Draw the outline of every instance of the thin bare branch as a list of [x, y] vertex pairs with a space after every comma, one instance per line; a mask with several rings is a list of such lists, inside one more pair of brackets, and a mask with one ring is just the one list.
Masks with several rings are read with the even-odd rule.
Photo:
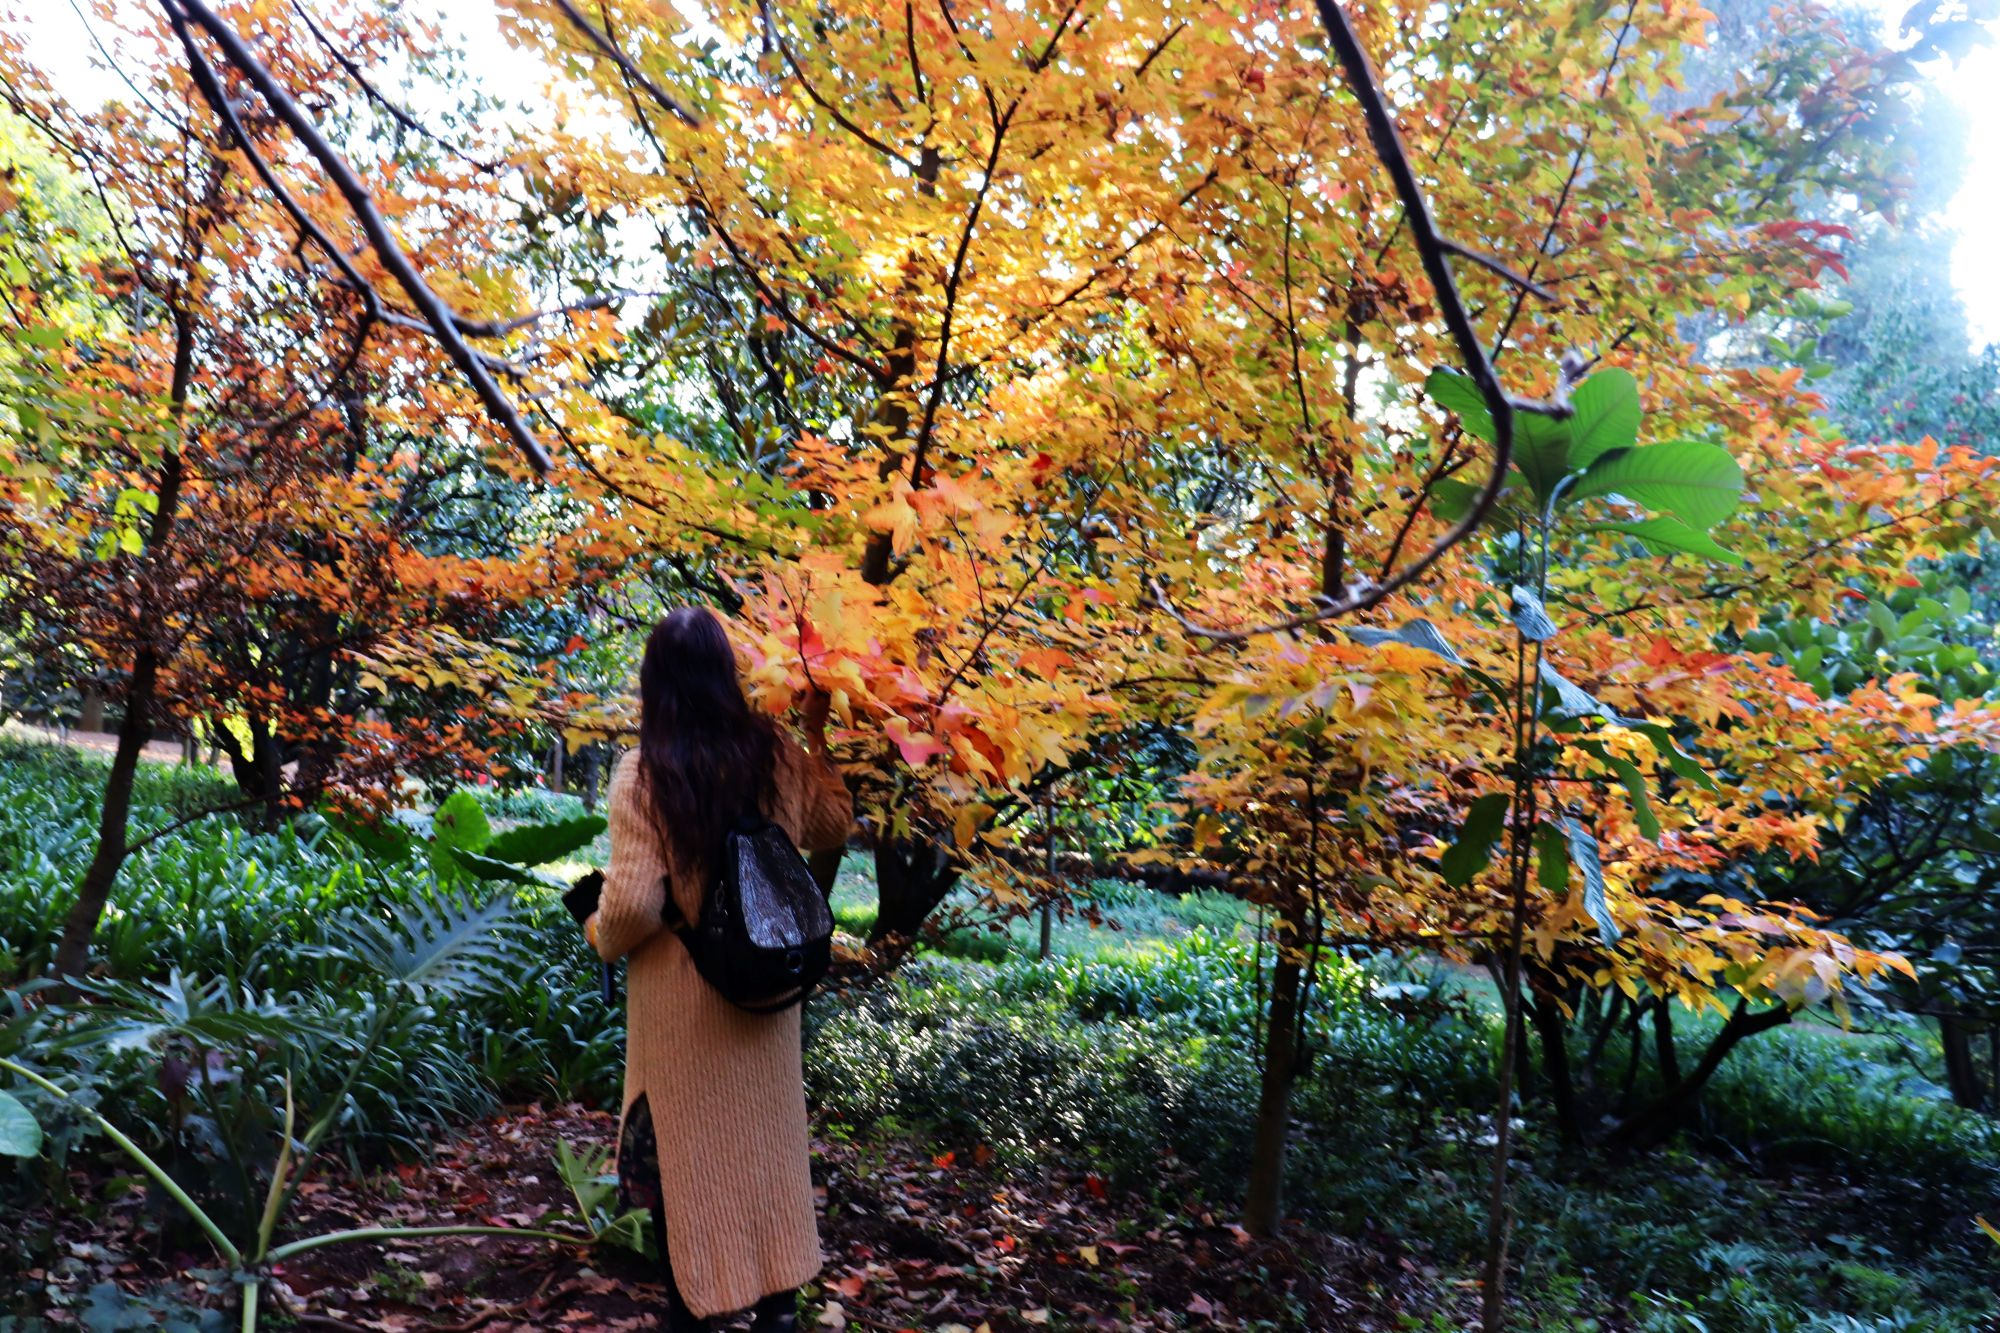
[[1441, 234], [1370, 61], [1341, 6], [1334, 0], [1316, 0], [1316, 8], [1348, 85], [1362, 109], [1376, 153], [1391, 176], [1443, 320], [1493, 420], [1495, 437], [1491, 473], [1464, 515], [1419, 556], [1402, 569], [1319, 598], [1313, 611], [1246, 628], [1223, 629], [1202, 625], [1179, 610], [1158, 580], [1148, 581], [1153, 602], [1195, 636], [1221, 643], [1303, 628], [1372, 608], [1414, 581], [1486, 519], [1504, 485], [1513, 454], [1516, 412], [1526, 410], [1562, 417], [1569, 410], [1559, 405], [1514, 398], [1504, 390], [1457, 288], [1450, 257], [1461, 250]]

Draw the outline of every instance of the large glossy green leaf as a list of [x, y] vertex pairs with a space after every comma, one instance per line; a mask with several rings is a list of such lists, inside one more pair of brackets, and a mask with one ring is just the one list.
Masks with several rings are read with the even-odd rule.
[[606, 827], [606, 819], [597, 815], [584, 815], [569, 820], [521, 825], [496, 834], [479, 852], [487, 858], [529, 866], [545, 865], [589, 845]]
[[520, 884], [540, 884], [547, 883], [525, 866], [511, 861], [497, 859], [446, 844], [439, 844], [438, 850], [460, 869], [476, 878], [490, 882], [500, 882]]
[[449, 881], [462, 871], [462, 863], [454, 853], [461, 851], [481, 853], [492, 838], [490, 822], [475, 798], [469, 792], [461, 790], [453, 793], [437, 807], [433, 819], [433, 834], [430, 849], [431, 868], [441, 881]]
[[1741, 468], [1724, 448], [1704, 441], [1680, 440], [1638, 447], [1597, 460], [1574, 486], [1570, 494], [1576, 499], [1614, 494], [1674, 516], [1703, 531], [1732, 514], [1740, 501], [1743, 483]]
[[1448, 477], [1435, 482], [1432, 487], [1430, 505], [1432, 513], [1443, 522], [1456, 523], [1471, 509], [1482, 488], [1475, 484]]
[[1514, 463], [1542, 506], [1546, 506], [1556, 486], [1572, 469], [1570, 453], [1570, 421], [1532, 412], [1516, 412], [1515, 417]]
[[1434, 370], [1427, 379], [1426, 388], [1435, 403], [1458, 416], [1464, 431], [1490, 443], [1495, 439], [1495, 428], [1490, 410], [1482, 393], [1470, 377], [1459, 372], [1440, 367]]
[[1570, 440], [1569, 465], [1573, 468], [1587, 468], [1598, 459], [1635, 447], [1643, 413], [1637, 383], [1628, 371], [1613, 368], [1593, 374], [1575, 389], [1570, 400], [1575, 412], [1569, 423]]
[[[1545, 505], [1556, 483], [1571, 470], [1571, 420], [1518, 410], [1514, 414], [1513, 463], [1541, 505]], [[1464, 430], [1482, 440], [1493, 442], [1497, 432], [1485, 399], [1470, 377], [1441, 367], [1430, 374], [1425, 385], [1434, 401], [1459, 417]]]
[[0, 1091], [0, 1155], [26, 1158], [38, 1155], [41, 1149], [42, 1133], [39, 1124], [19, 1100], [5, 1091]]
[[1542, 823], [1536, 828], [1535, 841], [1537, 852], [1537, 881], [1542, 888], [1551, 893], [1564, 893], [1567, 888], [1570, 870], [1567, 840], [1561, 830], [1552, 824]]
[[1469, 809], [1457, 838], [1440, 857], [1440, 871], [1448, 884], [1458, 888], [1467, 884], [1490, 862], [1493, 845], [1500, 836], [1511, 799], [1506, 792], [1488, 794], [1477, 799]]
[[1668, 515], [1657, 515], [1646, 519], [1627, 522], [1608, 522], [1589, 525], [1589, 531], [1611, 531], [1633, 536], [1657, 552], [1693, 554], [1719, 563], [1739, 566], [1744, 563], [1740, 556], [1722, 546], [1706, 533]]
[[469, 792], [460, 790], [453, 793], [437, 807], [434, 817], [434, 838], [474, 852], [483, 850], [492, 837], [490, 822], [475, 797]]

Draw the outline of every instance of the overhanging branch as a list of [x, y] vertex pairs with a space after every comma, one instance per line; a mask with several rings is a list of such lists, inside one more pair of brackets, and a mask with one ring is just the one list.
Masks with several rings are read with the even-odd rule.
[[[546, 473], [552, 465], [549, 455], [489, 371], [486, 361], [469, 347], [460, 332], [460, 319], [426, 282], [376, 206], [366, 185], [239, 35], [202, 0], [158, 0], [169, 19], [177, 25], [190, 23], [204, 31], [225, 59], [258, 93], [275, 116], [290, 129], [344, 198], [380, 262], [401, 287], [431, 333], [474, 390], [490, 416], [516, 444], [538, 472]], [[218, 115], [230, 116], [226, 101], [216, 108]], [[204, 86], [204, 96], [214, 97]]]
[[1444, 323], [1495, 424], [1491, 472], [1466, 513], [1432, 545], [1400, 570], [1385, 570], [1382, 578], [1319, 600], [1313, 611], [1252, 627], [1226, 629], [1200, 625], [1176, 608], [1157, 580], [1149, 586], [1155, 603], [1195, 636], [1218, 642], [1238, 642], [1264, 634], [1297, 629], [1367, 610], [1414, 581], [1486, 519], [1503, 488], [1512, 459], [1517, 411], [1532, 411], [1554, 416], [1568, 415], [1564, 406], [1513, 397], [1504, 390], [1465, 306], [1451, 268], [1453, 254], [1493, 270], [1524, 293], [1547, 294], [1504, 264], [1445, 237], [1437, 224], [1370, 61], [1340, 4], [1333, 0], [1316, 0], [1317, 11], [1350, 90], [1361, 107], [1375, 151], [1392, 179]]

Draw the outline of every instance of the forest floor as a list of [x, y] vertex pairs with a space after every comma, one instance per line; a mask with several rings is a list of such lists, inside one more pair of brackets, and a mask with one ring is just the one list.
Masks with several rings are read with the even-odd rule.
[[[1130, 1330], [1287, 1328], [1383, 1333], [1439, 1311], [1440, 1277], [1391, 1249], [1300, 1231], [1263, 1242], [1205, 1211], [1184, 1213], [1113, 1190], [1091, 1174], [1060, 1169], [1024, 1176], [964, 1155], [928, 1156], [914, 1143], [857, 1146], [820, 1139], [813, 1160], [827, 1265], [804, 1307], [802, 1328], [1009, 1333], [1048, 1329]], [[647, 1259], [630, 1251], [493, 1236], [329, 1246], [298, 1257], [274, 1273], [273, 1293], [303, 1328], [379, 1333], [536, 1333], [549, 1329], [626, 1331], [658, 1328], [662, 1293]], [[575, 1207], [554, 1165], [556, 1144], [607, 1145], [615, 1134], [613, 1116], [571, 1105], [522, 1108], [471, 1127], [430, 1158], [361, 1180], [330, 1176], [308, 1182], [284, 1234], [289, 1238], [366, 1225], [563, 1225], [547, 1218]], [[160, 1251], [140, 1188], [103, 1208], [74, 1210], [61, 1222], [64, 1261], [28, 1279], [81, 1296], [100, 1282], [153, 1292], [204, 1256]], [[195, 1283], [180, 1295], [215, 1309], [225, 1298]], [[1446, 1289], [1448, 1304], [1472, 1297]]]

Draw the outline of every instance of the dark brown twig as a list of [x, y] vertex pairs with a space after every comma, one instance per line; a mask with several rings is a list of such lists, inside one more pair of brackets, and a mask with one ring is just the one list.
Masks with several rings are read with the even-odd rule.
[[568, 0], [555, 0], [556, 6], [570, 23], [584, 34], [592, 44], [616, 63], [625, 77], [641, 86], [661, 107], [690, 127], [699, 127], [702, 123], [699, 117], [681, 101], [666, 91], [640, 69], [608, 35], [594, 25]]

